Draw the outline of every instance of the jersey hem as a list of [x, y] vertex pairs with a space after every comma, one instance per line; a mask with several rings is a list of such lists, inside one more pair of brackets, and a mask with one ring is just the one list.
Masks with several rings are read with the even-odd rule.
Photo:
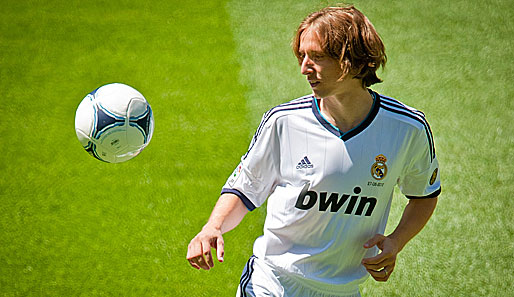
[[245, 206], [249, 211], [253, 211], [256, 207], [243, 193], [236, 189], [224, 188], [223, 188], [221, 192], [221, 194], [229, 193], [238, 196]]
[[359, 286], [361, 284], [368, 278], [369, 274], [367, 274], [363, 277], [343, 284], [335, 284], [309, 278], [287, 270], [282, 267], [276, 265], [265, 259], [263, 259], [254, 255], [249, 259], [253, 259], [268, 268], [272, 274], [284, 288], [288, 288], [291, 289], [301, 287], [307, 289], [311, 292], [316, 292], [318, 296], [345, 297], [349, 297], [360, 296], [359, 291], [360, 291]]
[[359, 296], [359, 284], [363, 283], [368, 277], [367, 275], [362, 279], [358, 279], [348, 283], [344, 284], [332, 284], [324, 282], [317, 280], [313, 280], [284, 270], [277, 267], [276, 269], [280, 272], [281, 275], [302, 286], [308, 288], [312, 291], [318, 292], [323, 295], [328, 294], [328, 295], [343, 296], [347, 297], [352, 296]]

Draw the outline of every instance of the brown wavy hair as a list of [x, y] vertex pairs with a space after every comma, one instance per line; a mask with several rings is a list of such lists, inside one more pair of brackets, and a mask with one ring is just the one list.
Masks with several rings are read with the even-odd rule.
[[384, 67], [386, 63], [387, 59], [383, 42], [370, 21], [357, 9], [353, 5], [341, 7], [328, 7], [316, 12], [310, 14], [303, 20], [298, 29], [292, 43], [292, 47], [295, 55], [301, 63], [301, 55], [299, 51], [301, 34], [308, 28], [312, 26], [319, 36], [322, 48], [325, 54], [339, 61], [343, 73], [341, 79], [348, 74], [352, 75], [355, 79], [361, 79], [364, 88], [383, 81], [375, 74], [379, 67]]

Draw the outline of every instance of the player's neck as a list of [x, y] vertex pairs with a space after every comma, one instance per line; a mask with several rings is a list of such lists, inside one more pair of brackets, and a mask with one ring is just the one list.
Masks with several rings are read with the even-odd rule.
[[373, 105], [373, 98], [366, 88], [360, 87], [358, 88], [350, 88], [336, 95], [324, 98], [320, 101], [320, 107], [322, 114], [326, 117], [329, 122], [339, 128], [343, 132], [347, 132], [361, 123], [369, 113]]

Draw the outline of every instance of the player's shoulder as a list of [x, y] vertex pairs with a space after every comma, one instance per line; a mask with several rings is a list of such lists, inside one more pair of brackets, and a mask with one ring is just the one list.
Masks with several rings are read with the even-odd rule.
[[380, 108], [382, 115], [387, 117], [393, 120], [398, 121], [416, 128], [422, 130], [427, 129], [429, 125], [425, 115], [423, 112], [404, 103], [394, 98], [390, 97], [381, 94], [375, 93], [379, 96]]
[[427, 143], [430, 149], [430, 153], [432, 160], [435, 156], [435, 150], [432, 132], [424, 113], [393, 98], [379, 94], [380, 102], [380, 114], [385, 117], [387, 117], [392, 120], [412, 128], [412, 131], [417, 131], [416, 135], [417, 135]]
[[293, 115], [299, 115], [303, 113], [307, 110], [313, 109], [312, 108], [314, 96], [312, 95], [305, 95], [307, 96], [300, 97], [278, 105], [268, 110], [263, 116], [261, 123], [275, 122], [280, 119], [286, 117]]

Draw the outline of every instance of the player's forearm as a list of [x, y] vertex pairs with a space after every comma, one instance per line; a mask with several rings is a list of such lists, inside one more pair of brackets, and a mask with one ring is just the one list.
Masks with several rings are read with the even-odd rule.
[[210, 227], [221, 230], [222, 233], [226, 233], [236, 227], [241, 221], [248, 211], [244, 204], [236, 195], [227, 193], [220, 196], [215, 206], [207, 223], [204, 227]]
[[406, 244], [417, 234], [421, 231], [428, 221], [432, 214], [437, 204], [437, 198], [430, 198], [428, 199], [411, 199], [405, 208], [400, 222], [392, 234], [388, 236], [396, 241], [398, 244], [399, 251], [401, 251]]

